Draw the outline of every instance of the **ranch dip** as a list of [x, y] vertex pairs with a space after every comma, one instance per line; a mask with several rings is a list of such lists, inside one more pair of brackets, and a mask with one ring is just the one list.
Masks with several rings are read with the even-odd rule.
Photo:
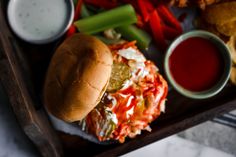
[[49, 42], [60, 36], [65, 32], [68, 27], [70, 22], [72, 22], [72, 17], [71, 13], [73, 9], [73, 3], [71, 7], [70, 0], [10, 0], [8, 8], [8, 17], [9, 23], [15, 33], [21, 38], [27, 41], [35, 43], [44, 43]]

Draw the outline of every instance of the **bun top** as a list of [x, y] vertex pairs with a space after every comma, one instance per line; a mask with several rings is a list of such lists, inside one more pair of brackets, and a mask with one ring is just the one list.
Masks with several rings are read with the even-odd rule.
[[78, 33], [70, 37], [63, 42], [56, 51], [53, 57], [49, 66], [44, 86], [44, 101], [47, 111], [58, 118], [68, 122], [72, 122], [80, 120], [84, 118], [100, 101], [107, 87], [108, 83], [111, 73], [113, 61], [112, 55], [108, 47], [102, 42], [96, 38], [88, 35]]

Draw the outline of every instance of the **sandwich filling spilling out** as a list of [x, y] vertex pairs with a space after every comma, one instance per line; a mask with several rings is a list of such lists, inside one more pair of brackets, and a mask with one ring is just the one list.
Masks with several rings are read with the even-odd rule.
[[124, 142], [126, 137], [132, 138], [141, 133], [142, 130], [152, 131], [149, 124], [159, 116], [165, 109], [165, 103], [168, 90], [167, 82], [163, 78], [158, 72], [158, 69], [153, 62], [145, 59], [145, 58], [135, 45], [135, 42], [126, 42], [121, 44], [111, 45], [109, 47], [113, 56], [113, 64], [111, 76], [107, 89], [101, 101], [83, 120], [79, 121], [79, 125], [81, 125], [83, 130], [96, 136], [100, 141], [113, 140], [117, 140], [122, 143]]

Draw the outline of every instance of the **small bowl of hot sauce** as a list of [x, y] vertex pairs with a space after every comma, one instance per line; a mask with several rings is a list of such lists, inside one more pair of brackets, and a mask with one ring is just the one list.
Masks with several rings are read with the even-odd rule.
[[231, 62], [231, 58], [230, 53], [227, 47], [221, 39], [211, 33], [204, 31], [196, 30], [184, 34], [179, 37], [171, 44], [166, 53], [164, 63], [164, 67], [166, 74], [167, 78], [172, 86], [180, 93], [185, 96], [190, 98], [201, 99], [209, 98], [219, 93], [223, 88], [226, 84], [229, 78], [230, 74]]

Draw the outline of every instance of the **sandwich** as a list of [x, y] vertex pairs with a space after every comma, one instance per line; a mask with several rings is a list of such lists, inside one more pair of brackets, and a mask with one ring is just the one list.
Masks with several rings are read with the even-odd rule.
[[70, 123], [76, 123], [86, 132], [95, 136], [101, 141], [116, 140], [120, 142], [124, 142], [126, 137], [132, 138], [141, 133], [142, 130], [146, 130], [151, 131], [149, 124], [159, 116], [165, 109], [165, 105], [168, 88], [167, 83], [158, 71], [158, 69], [153, 62], [146, 60], [142, 53], [138, 49], [135, 45], [135, 42], [124, 42], [111, 45], [107, 45], [95, 37], [88, 35], [77, 33], [64, 41], [58, 48], [52, 58], [48, 70], [44, 86], [44, 101], [45, 107], [48, 113], [60, 119]]

